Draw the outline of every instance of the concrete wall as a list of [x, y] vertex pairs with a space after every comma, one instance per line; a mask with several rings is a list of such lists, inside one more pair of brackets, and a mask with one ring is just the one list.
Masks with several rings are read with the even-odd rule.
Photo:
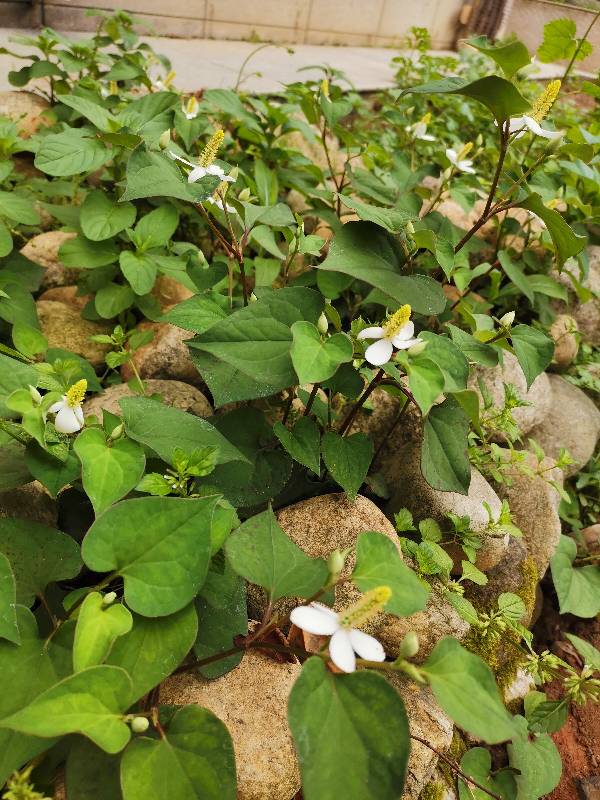
[[[542, 42], [544, 25], [555, 19], [568, 17], [576, 22], [578, 37], [582, 37], [593, 19], [596, 12], [547, 0], [514, 0], [499, 35], [516, 34], [527, 46], [530, 51], [534, 52]], [[592, 30], [589, 39], [594, 48], [592, 55], [583, 61], [576, 62], [577, 68], [593, 72], [600, 68], [600, 20]]]
[[[463, 0], [95, 0], [44, 0], [45, 24], [63, 30], [90, 30], [95, 22], [84, 14], [87, 8], [117, 9], [123, 8], [136, 14], [142, 22], [142, 31], [151, 34], [191, 38], [246, 39], [258, 37], [263, 40], [292, 43], [397, 46], [413, 25], [429, 28], [435, 48], [447, 48], [453, 46], [457, 20]], [[0, 26], [31, 26], [31, 14], [39, 10], [39, 0], [34, 0], [34, 12], [24, 10], [20, 3], [8, 4], [0, 0]]]

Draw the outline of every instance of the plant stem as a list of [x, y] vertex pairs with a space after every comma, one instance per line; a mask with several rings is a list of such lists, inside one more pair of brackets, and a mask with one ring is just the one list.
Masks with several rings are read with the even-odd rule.
[[382, 380], [385, 374], [383, 369], [379, 369], [376, 374], [353, 406], [348, 414], [341, 424], [338, 432], [340, 436], [343, 436], [351, 426], [357, 414], [371, 394]]
[[565, 82], [569, 75], [571, 70], [584, 43], [587, 39], [593, 27], [600, 16], [600, 11], [598, 11], [594, 17], [580, 41], [569, 63], [566, 68], [561, 80]]
[[303, 416], [307, 416], [310, 412], [318, 391], [320, 384], [315, 382], [312, 389], [306, 404], [303, 414]]

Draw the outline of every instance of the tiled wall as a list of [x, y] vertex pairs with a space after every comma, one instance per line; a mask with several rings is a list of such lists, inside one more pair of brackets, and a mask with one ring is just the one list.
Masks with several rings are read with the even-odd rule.
[[399, 44], [412, 25], [427, 27], [431, 33], [434, 47], [445, 48], [453, 46], [457, 19], [463, 0], [95, 0], [44, 0], [46, 24], [66, 30], [85, 30], [93, 27], [94, 21], [85, 15], [85, 9], [92, 7], [107, 9], [125, 8], [137, 15], [144, 24], [145, 32], [171, 36], [240, 39], [257, 38], [279, 42], [297, 43], [393, 46]]

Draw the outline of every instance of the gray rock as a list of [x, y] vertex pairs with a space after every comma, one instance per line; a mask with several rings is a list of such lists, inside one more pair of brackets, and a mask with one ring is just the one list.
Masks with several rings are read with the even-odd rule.
[[[158, 394], [166, 405], [203, 417], [208, 417], [212, 415], [212, 407], [200, 390], [180, 381], [151, 379], [146, 382], [146, 392], [148, 396]], [[125, 397], [137, 396], [126, 383], [108, 387], [105, 392], [91, 398], [84, 403], [83, 410], [85, 415], [93, 414], [100, 419], [102, 410], [104, 409], [114, 414], [121, 415], [119, 401]]]
[[559, 314], [554, 321], [549, 329], [549, 333], [555, 343], [554, 357], [553, 359], [557, 366], [563, 368], [568, 367], [576, 357], [579, 349], [578, 332], [578, 328], [577, 323], [573, 317], [567, 314]]
[[20, 251], [23, 256], [43, 267], [45, 271], [41, 283], [40, 289], [47, 289], [75, 283], [81, 270], [65, 267], [58, 256], [59, 247], [65, 242], [75, 237], [75, 233], [59, 231], [49, 231], [37, 235], [28, 241]]
[[561, 273], [553, 276], [568, 289], [568, 302], [557, 300], [553, 302], [553, 306], [557, 312], [572, 314], [576, 321], [584, 342], [596, 346], [600, 345], [600, 246], [594, 245], [587, 248], [587, 253], [589, 260], [589, 272], [586, 278], [581, 282], [584, 287], [592, 292], [593, 296], [589, 301], [581, 302], [578, 298], [569, 274], [579, 281], [580, 277], [579, 268], [574, 265], [567, 264]]
[[[134, 363], [142, 378], [173, 379], [202, 386], [202, 378], [193, 363], [185, 340], [193, 338], [193, 334], [176, 326], [167, 323], [143, 322], [136, 327], [139, 331], [148, 330], [154, 331], [154, 339], [136, 351], [133, 358]], [[121, 374], [124, 381], [128, 381], [134, 376], [131, 365], [127, 363], [121, 368]]]
[[22, 486], [0, 493], [0, 518], [14, 517], [40, 523], [52, 527], [56, 527], [58, 518], [58, 512], [56, 503], [50, 496], [43, 485], [36, 480]]
[[104, 365], [104, 358], [110, 347], [94, 342], [89, 338], [94, 335], [111, 333], [112, 329], [110, 324], [102, 322], [90, 321], [82, 318], [78, 310], [72, 306], [59, 301], [38, 300], [36, 306], [41, 329], [48, 342], [49, 348], [60, 348], [77, 354], [87, 359], [95, 369]]
[[232, 738], [235, 754], [238, 785], [237, 800], [291, 800], [300, 788], [300, 777], [296, 754], [287, 721], [287, 704], [290, 691], [301, 670], [300, 664], [280, 663], [252, 649], [247, 652], [239, 666], [222, 677], [209, 681], [190, 673], [173, 674], [160, 687], [159, 703], [178, 705], [198, 705], [211, 711], [225, 724]]
[[580, 389], [557, 375], [549, 375], [551, 390], [551, 404], [549, 412], [544, 420], [529, 431], [529, 437], [537, 441], [548, 457], [556, 461], [562, 448], [567, 450], [576, 463], [565, 468], [565, 476], [569, 477], [575, 474], [587, 463], [594, 453], [600, 433], [600, 412], [591, 399]]

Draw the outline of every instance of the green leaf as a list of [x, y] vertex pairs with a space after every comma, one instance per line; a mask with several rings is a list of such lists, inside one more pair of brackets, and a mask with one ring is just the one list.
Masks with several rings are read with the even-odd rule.
[[118, 203], [111, 199], [103, 190], [97, 190], [88, 194], [81, 207], [80, 216], [81, 228], [87, 239], [94, 241], [102, 241], [110, 238], [125, 229], [132, 226], [137, 213], [134, 205], [130, 203]]
[[108, 753], [119, 753], [130, 740], [130, 730], [121, 717], [130, 704], [131, 680], [125, 671], [117, 667], [102, 665], [92, 667], [66, 678], [45, 691], [22, 709], [0, 720], [0, 727], [43, 738], [50, 738], [72, 733], [82, 733]]
[[521, 266], [512, 261], [508, 252], [501, 249], [498, 253], [498, 258], [503, 269], [507, 276], [515, 285], [527, 298], [532, 305], [534, 301], [534, 292]]
[[281, 422], [277, 421], [273, 427], [273, 432], [279, 440], [284, 448], [294, 459], [317, 475], [320, 475], [320, 432], [316, 423], [308, 417], [300, 417], [291, 429], [287, 429]]
[[127, 163], [126, 178], [126, 189], [120, 200], [125, 201], [157, 196], [164, 197], [173, 197], [190, 202], [198, 202], [210, 196], [218, 186], [219, 181], [218, 177], [208, 176], [193, 184], [188, 184], [174, 161], [165, 154], [148, 151], [144, 145], [140, 145], [132, 153]]
[[551, 237], [556, 251], [557, 262], [560, 269], [567, 259], [576, 255], [584, 248], [587, 242], [587, 237], [575, 233], [559, 212], [546, 206], [539, 194], [534, 193], [522, 200], [518, 201], [518, 206], [530, 210], [544, 222]]
[[538, 798], [547, 797], [558, 784], [561, 776], [562, 768], [561, 758], [556, 746], [548, 734], [531, 734], [528, 728], [526, 720], [521, 716], [517, 716], [514, 721], [519, 727], [519, 733], [507, 746], [510, 766], [516, 771], [515, 780], [517, 787], [519, 800], [538, 800]]
[[6, 442], [4, 435], [0, 432], [0, 441], [2, 441], [0, 448], [0, 491], [6, 491], [30, 482], [32, 474], [29, 469], [25, 459], [25, 448], [19, 442], [12, 440], [6, 434]]
[[[466, 389], [469, 372], [469, 365], [467, 359], [459, 346], [446, 336], [442, 335], [437, 335], [429, 331], [419, 332], [419, 338], [426, 342], [427, 346], [423, 356], [436, 363], [444, 376], [444, 392], [457, 392]], [[415, 357], [411, 356], [411, 365], [418, 361], [420, 356]]]
[[132, 616], [128, 609], [123, 605], [116, 603], [105, 605], [103, 595], [99, 592], [91, 592], [86, 597], [79, 610], [77, 618], [73, 651], [73, 664], [74, 672], [79, 672], [87, 668], [104, 662], [117, 638], [129, 632], [132, 626]]
[[576, 649], [583, 659], [585, 664], [591, 667], [595, 670], [600, 670], [600, 651], [589, 642], [573, 634], [565, 633], [566, 637]]
[[107, 149], [99, 139], [83, 137], [76, 129], [70, 129], [64, 132], [56, 134], [51, 134], [42, 139], [41, 145], [37, 151], [34, 163], [35, 167], [49, 175], [59, 177], [68, 176], [95, 171], [105, 163], [111, 155], [111, 151]]
[[302, 778], [304, 800], [338, 800], [345, 797], [354, 800], [398, 800], [403, 790], [410, 745], [408, 722], [401, 697], [383, 677], [372, 672], [362, 671], [346, 675], [333, 675], [320, 658], [312, 657], [304, 665], [300, 676], [292, 689], [288, 705], [288, 720], [298, 754]]
[[216, 447], [217, 465], [235, 461], [247, 461], [246, 457], [206, 420], [194, 416], [178, 409], [166, 406], [159, 401], [140, 397], [126, 397], [120, 401], [127, 435], [132, 439], [150, 448], [166, 462], [172, 465], [173, 451], [178, 447], [188, 452], [205, 447]]
[[457, 345], [469, 361], [481, 364], [485, 366], [492, 367], [497, 365], [499, 360], [499, 353], [497, 349], [492, 346], [479, 341], [475, 337], [451, 324], [447, 323], [447, 326], [450, 330], [453, 342]]
[[529, 64], [531, 60], [528, 49], [520, 40], [516, 39], [494, 43], [490, 42], [486, 36], [479, 36], [466, 40], [465, 43], [481, 52], [493, 60], [502, 70], [508, 79], [510, 78], [521, 69]]
[[17, 223], [28, 225], [40, 225], [40, 220], [39, 215], [31, 201], [15, 192], [0, 191], [0, 216], [3, 216]]
[[65, 770], [66, 784], [69, 800], [122, 800], [119, 777], [119, 757], [107, 754], [83, 737], [77, 737], [70, 743]]
[[109, 240], [101, 242], [93, 242], [79, 235], [62, 243], [59, 249], [59, 257], [64, 266], [78, 268], [91, 269], [112, 264], [118, 259], [119, 253], [114, 240]]
[[398, 233], [405, 230], [407, 223], [413, 219], [413, 215], [401, 209], [393, 209], [370, 205], [348, 196], [339, 194], [344, 205], [356, 212], [361, 220], [374, 223], [393, 234]]
[[60, 94], [60, 103], [73, 109], [90, 121], [100, 130], [104, 132], [110, 132], [115, 130], [116, 121], [112, 114], [100, 105], [85, 98], [71, 94]]
[[489, 800], [490, 796], [489, 792], [493, 792], [504, 800], [516, 800], [516, 789], [512, 771], [506, 768], [498, 771], [492, 770], [492, 760], [490, 752], [482, 747], [475, 747], [465, 753], [460, 762], [461, 770], [468, 776], [476, 780], [489, 791], [487, 792], [478, 788], [472, 783], [467, 784], [464, 780], [458, 778], [459, 800]]
[[456, 639], [448, 636], [439, 641], [422, 668], [426, 675], [438, 703], [457, 725], [472, 735], [483, 740], [489, 744], [494, 744], [510, 739], [516, 734], [518, 729], [503, 703], [492, 672], [481, 658], [463, 648]]
[[267, 590], [271, 603], [284, 596], [310, 597], [324, 585], [328, 574], [327, 566], [324, 560], [307, 556], [283, 531], [278, 524], [273, 512], [269, 509], [247, 520], [229, 536], [225, 544], [226, 556], [234, 570], [249, 581], [259, 585]]
[[513, 116], [521, 115], [530, 109], [530, 104], [510, 81], [498, 76], [488, 76], [474, 81], [458, 77], [450, 77], [432, 81], [403, 91], [399, 97], [409, 93], [426, 94], [458, 94], [472, 98], [488, 107], [499, 124]]
[[600, 568], [595, 565], [588, 565], [581, 567], [574, 567], [573, 563], [577, 554], [577, 547], [574, 540], [567, 536], [562, 535], [550, 564], [552, 577], [557, 594], [561, 614], [570, 613], [583, 618], [593, 618], [600, 612]]
[[548, 701], [544, 692], [535, 692], [529, 692], [525, 699], [525, 712], [528, 724], [530, 730], [536, 733], [554, 733], [559, 731], [563, 726], [568, 718], [569, 710], [569, 699]]
[[13, 241], [11, 232], [4, 222], [0, 219], [0, 259], [10, 254], [13, 249]]
[[109, 283], [97, 291], [95, 299], [95, 308], [100, 317], [107, 319], [111, 319], [117, 316], [131, 306], [135, 300], [135, 295], [130, 287], [114, 283]]
[[123, 501], [107, 509], [91, 526], [82, 544], [82, 555], [87, 567], [98, 572], [115, 572], [125, 579], [125, 601], [131, 609], [145, 616], [165, 616], [181, 609], [194, 598], [206, 577], [211, 547], [211, 524], [217, 496], [197, 498], [146, 497]]
[[36, 369], [34, 367], [0, 353], [0, 416], [5, 417], [12, 418], [18, 415], [9, 409], [5, 404], [6, 399], [17, 389], [27, 389], [29, 385], [36, 386], [38, 377]]
[[161, 319], [186, 330], [198, 333], [204, 333], [217, 322], [227, 317], [227, 312], [213, 298], [197, 295], [180, 303], [163, 315]]
[[134, 740], [123, 756], [121, 764], [121, 783], [124, 800], [147, 800], [150, 796], [160, 800], [233, 800], [237, 797], [235, 762], [233, 746], [227, 727], [212, 712], [197, 706], [186, 706], [176, 711], [166, 729], [165, 735], [158, 739], [139, 737]]
[[301, 385], [308, 383], [320, 383], [332, 377], [341, 363], [345, 363], [351, 360], [353, 355], [353, 345], [349, 337], [343, 333], [336, 333], [327, 338], [323, 339], [315, 325], [309, 322], [300, 321], [294, 323], [291, 328], [293, 339], [290, 352], [293, 365], [298, 377], [297, 383]]
[[436, 400], [444, 390], [445, 379], [441, 369], [434, 361], [423, 355], [410, 361], [408, 376], [410, 389], [423, 415], [427, 414]]
[[[248, 634], [248, 617], [246, 599], [246, 587], [244, 579], [235, 573], [228, 561], [223, 558], [216, 557], [213, 561], [204, 584], [196, 601], [198, 616], [198, 635], [194, 647], [194, 653], [200, 660], [232, 648], [235, 636]], [[240, 663], [243, 657], [243, 651], [198, 668], [200, 674], [209, 679], [217, 678], [231, 670]]]
[[80, 433], [74, 444], [74, 451], [81, 462], [83, 486], [92, 503], [96, 516], [136, 487], [144, 473], [145, 457], [143, 449], [140, 445], [128, 438], [121, 438], [114, 441], [108, 440], [104, 431], [98, 428], [88, 428]]
[[18, 645], [21, 642], [17, 620], [16, 607], [16, 584], [9, 560], [4, 554], [0, 552], [0, 637], [5, 639]]
[[175, 207], [169, 204], [164, 204], [145, 215], [139, 220], [135, 228], [135, 237], [145, 249], [160, 247], [165, 246], [174, 234], [177, 229], [179, 222], [179, 215]]
[[179, 666], [189, 652], [196, 638], [198, 626], [198, 618], [193, 604], [189, 604], [178, 612], [164, 617], [148, 618], [133, 613], [133, 626], [130, 631], [116, 640], [107, 658], [106, 663], [121, 667], [131, 676], [132, 684], [131, 702], [136, 702], [167, 677]]
[[543, 41], [536, 53], [538, 59], [545, 64], [559, 60], [571, 59], [575, 53], [578, 43], [576, 36], [577, 32], [577, 26], [575, 20], [568, 18], [558, 18], [544, 25]]
[[322, 437], [322, 454], [325, 465], [333, 478], [344, 490], [351, 501], [355, 498], [367, 475], [373, 456], [373, 443], [369, 437], [361, 432], [344, 438], [335, 432], [329, 431]]
[[386, 606], [387, 611], [398, 616], [408, 616], [425, 608], [429, 592], [411, 569], [404, 563], [398, 550], [393, 543], [386, 535], [376, 532], [365, 532], [358, 535], [356, 550], [356, 565], [352, 574], [352, 580], [363, 593], [380, 586], [387, 586], [391, 589], [392, 595]]
[[511, 342], [520, 365], [526, 378], [527, 386], [529, 388], [537, 376], [543, 372], [552, 360], [554, 353], [554, 341], [540, 330], [527, 325], [519, 325], [511, 329], [510, 336]]
[[120, 255], [119, 262], [121, 270], [136, 295], [145, 295], [150, 293], [154, 285], [156, 279], [158, 268], [157, 264], [151, 256], [140, 254], [127, 250], [123, 250]]
[[62, 489], [76, 480], [81, 475], [81, 465], [75, 454], [70, 451], [65, 461], [61, 461], [40, 447], [36, 442], [32, 440], [27, 447], [25, 457], [26, 464], [32, 476], [47, 488], [52, 497], [56, 497]]
[[318, 265], [318, 269], [344, 274], [365, 282], [383, 292], [398, 303], [408, 303], [418, 314], [439, 314], [445, 309], [446, 301], [440, 285], [429, 277], [421, 275], [401, 275], [400, 271], [405, 264], [406, 258], [396, 238], [373, 222], [349, 222], [342, 227], [331, 242], [327, 258]]
[[78, 544], [69, 536], [45, 525], [27, 520], [7, 518], [0, 518], [0, 550], [9, 560], [16, 582], [16, 592], [17, 602], [24, 605], [31, 606], [37, 596], [41, 595], [49, 583], [74, 578], [82, 567]]
[[421, 458], [421, 469], [427, 483], [433, 488], [442, 491], [452, 491], [467, 495], [471, 478], [470, 462], [467, 455], [469, 422], [464, 411], [453, 397], [448, 397], [443, 403], [432, 408], [424, 424], [424, 434]]

